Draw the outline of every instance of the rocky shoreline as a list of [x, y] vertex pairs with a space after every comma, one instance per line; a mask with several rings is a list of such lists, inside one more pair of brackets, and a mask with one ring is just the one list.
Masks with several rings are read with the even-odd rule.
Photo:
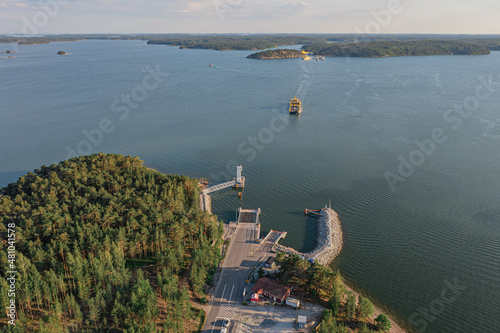
[[317, 223], [318, 231], [316, 247], [310, 252], [304, 253], [299, 252], [292, 248], [281, 246], [283, 245], [276, 245], [275, 248], [277, 250], [296, 254], [305, 259], [310, 259], [316, 261], [321, 264], [326, 266], [340, 253], [343, 243], [342, 233], [340, 220], [337, 213], [332, 208], [323, 208], [320, 212], [320, 216]]
[[341, 251], [343, 243], [341, 225], [338, 215], [332, 208], [325, 208], [321, 210], [318, 220], [318, 226], [317, 245], [314, 250], [306, 254], [307, 258], [312, 259], [323, 265], [328, 265]]

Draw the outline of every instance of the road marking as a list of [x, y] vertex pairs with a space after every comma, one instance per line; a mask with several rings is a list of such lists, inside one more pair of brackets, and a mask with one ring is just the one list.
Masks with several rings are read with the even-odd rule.
[[261, 245], [266, 245], [264, 244], [259, 244], [253, 252], [251, 249], [251, 255], [252, 257], [255, 253], [256, 252], [260, 249]]
[[232, 294], [234, 289], [234, 284], [233, 284], [231, 292], [229, 297], [229, 301], [231, 301]]
[[223, 299], [223, 295], [224, 295], [227, 284], [225, 284], [224, 287], [221, 297], [221, 301]]
[[[215, 325], [216, 324], [212, 325], [212, 328], [211, 333], [213, 333], [214, 327], [215, 329]], [[217, 318], [215, 318], [215, 323], [217, 323]]]
[[217, 315], [217, 318], [232, 319], [234, 318], [234, 316], [236, 308], [236, 303], [225, 303], [223, 304], [222, 304]]
[[235, 285], [233, 284], [228, 300], [224, 302], [222, 301], [223, 295], [221, 298], [221, 302], [220, 306], [219, 311], [216, 317], [216, 321], [217, 323], [217, 318], [228, 319], [232, 319], [234, 318], [234, 314], [236, 307], [236, 302], [231, 302], [232, 295], [234, 291], [234, 287]]

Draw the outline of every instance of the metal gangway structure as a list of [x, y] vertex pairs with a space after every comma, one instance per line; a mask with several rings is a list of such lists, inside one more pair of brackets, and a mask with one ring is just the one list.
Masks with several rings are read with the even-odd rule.
[[203, 190], [203, 194], [208, 194], [227, 188], [243, 188], [245, 184], [245, 177], [242, 177], [241, 174], [242, 170], [242, 166], [240, 165], [241, 166], [237, 166], [237, 173], [236, 178], [235, 178], [231, 181], [230, 181], [212, 186], [207, 188]]
[[234, 181], [231, 181], [227, 182], [215, 185], [207, 188], [203, 190], [204, 195], [205, 194], [209, 194], [226, 188], [233, 187], [234, 185]]
[[[200, 207], [203, 211], [207, 212], [212, 213], [211, 208], [211, 198], [209, 194], [223, 189], [230, 188], [243, 188], [245, 184], [245, 177], [241, 177], [242, 167], [241, 165], [237, 167], [237, 172], [236, 177], [231, 181], [219, 184], [203, 189], [200, 194]], [[242, 192], [239, 192], [239, 196], [241, 199]]]

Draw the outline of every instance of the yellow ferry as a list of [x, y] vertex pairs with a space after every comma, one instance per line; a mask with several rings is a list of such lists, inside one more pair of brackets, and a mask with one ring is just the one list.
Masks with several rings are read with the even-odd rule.
[[299, 114], [302, 112], [302, 108], [301, 101], [295, 96], [290, 102], [289, 110], [289, 114]]

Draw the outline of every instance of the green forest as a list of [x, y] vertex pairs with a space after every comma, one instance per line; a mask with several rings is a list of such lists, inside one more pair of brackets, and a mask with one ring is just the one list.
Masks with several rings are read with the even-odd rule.
[[286, 35], [199, 35], [193, 35], [176, 38], [165, 37], [149, 40], [147, 44], [160, 44], [174, 46], [178, 46], [182, 48], [210, 49], [217, 50], [261, 50], [286, 45], [304, 44], [326, 42], [326, 39], [318, 36]]
[[[168, 175], [146, 168], [140, 158], [110, 154], [96, 154], [71, 159], [48, 167], [44, 166], [23, 176], [17, 181], [0, 190], [1, 252], [0, 305], [3, 310], [0, 320], [4, 332], [163, 332], [178, 332], [197, 331], [204, 322], [204, 312], [193, 306], [197, 301], [205, 302], [205, 285], [209, 283], [220, 257], [222, 226], [210, 215], [199, 209], [198, 181], [184, 176]], [[12, 263], [17, 271], [15, 296], [17, 311], [16, 326], [8, 325], [5, 310], [9, 302], [7, 272]], [[15, 231], [16, 260], [8, 255], [7, 234]]]
[[406, 56], [443, 55], [483, 55], [490, 54], [490, 50], [484, 46], [470, 42], [454, 41], [424, 40], [420, 41], [382, 41], [355, 43], [324, 43], [320, 44], [304, 45], [303, 49], [308, 52], [312, 52], [316, 55], [338, 57], [383, 57]]
[[[181, 48], [211, 49], [218, 50], [263, 50], [280, 46], [301, 44], [306, 45], [314, 44], [313, 48], [321, 48], [336, 56], [346, 56], [351, 53], [336, 49], [337, 46], [351, 45], [349, 50], [362, 52], [351, 46], [376, 42], [387, 42], [385, 46], [377, 45], [376, 49], [387, 52], [387, 47], [397, 42], [426, 42], [428, 52], [442, 52], [449, 51], [449, 49], [443, 49], [428, 42], [447, 43], [449, 48], [453, 45], [448, 43], [474, 43], [490, 50], [500, 51], [500, 35], [444, 35], [422, 34], [202, 34], [178, 34], [67, 34], [40, 36], [20, 36], [0, 35], [0, 43], [17, 43], [21, 45], [36, 44], [46, 44], [52, 42], [91, 40], [142, 40], [153, 45], [162, 45], [177, 46]], [[401, 55], [424, 55], [420, 46], [416, 54], [404, 54], [405, 50], [392, 50]], [[462, 52], [485, 52], [479, 49], [474, 50], [469, 47]], [[388, 53], [381, 52], [382, 55], [350, 55], [353, 56], [384, 56]], [[365, 45], [362, 47], [373, 48], [375, 46]], [[404, 47], [416, 48], [410, 44]], [[459, 46], [457, 52], [452, 52], [459, 55], [460, 48]], [[438, 54], [451, 54], [451, 52]], [[414, 52], [410, 50], [406, 52]]]
[[304, 55], [301, 50], [287, 49], [272, 49], [274, 50], [270, 50], [254, 53], [248, 56], [247, 57], [247, 58], [252, 59], [273, 59], [294, 58], [303, 57]]
[[363, 333], [384, 332], [388, 332], [392, 325], [388, 317], [384, 314], [379, 314], [373, 321], [372, 318], [375, 312], [374, 306], [369, 299], [360, 295], [359, 298], [352, 292], [347, 290], [344, 285], [342, 277], [338, 271], [334, 271], [329, 268], [317, 263], [311, 263], [295, 254], [288, 255], [281, 251], [276, 257], [275, 261], [281, 266], [278, 277], [283, 282], [305, 293], [305, 296], [323, 305], [326, 309], [323, 315], [323, 320], [315, 332], [322, 333], [341, 333], [358, 332]]

